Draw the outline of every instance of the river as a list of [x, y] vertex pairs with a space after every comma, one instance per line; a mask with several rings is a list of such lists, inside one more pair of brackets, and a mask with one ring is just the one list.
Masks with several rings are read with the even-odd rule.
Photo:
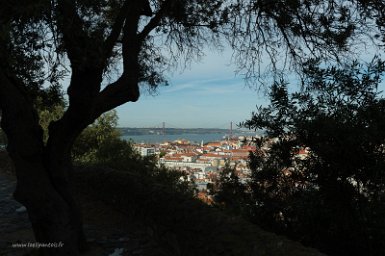
[[[127, 140], [131, 139], [132, 140], [136, 143], [161, 143], [167, 141], [173, 141], [181, 139], [183, 139], [187, 140], [191, 142], [200, 143], [203, 141], [204, 143], [208, 142], [219, 141], [223, 139], [226, 134], [222, 133], [197, 134], [185, 133], [186, 134], [164, 135], [153, 134], [149, 135], [138, 135], [126, 136], [122, 136], [123, 139]], [[250, 136], [255, 134], [238, 134], [240, 135], [235, 134], [235, 136]]]

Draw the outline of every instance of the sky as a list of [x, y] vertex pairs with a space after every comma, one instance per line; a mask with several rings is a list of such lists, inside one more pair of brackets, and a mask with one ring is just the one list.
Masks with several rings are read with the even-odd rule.
[[[166, 128], [216, 128], [229, 129], [232, 121], [234, 127], [241, 122], [251, 118], [252, 112], [256, 110], [256, 106], [268, 105], [268, 98], [261, 90], [257, 90], [258, 85], [247, 85], [242, 76], [235, 73], [236, 66], [231, 64], [231, 49], [226, 50], [222, 53], [206, 50], [206, 55], [200, 62], [192, 64], [190, 68], [183, 71], [176, 71], [167, 75], [169, 86], [160, 86], [155, 96], [145, 92], [141, 96], [137, 102], [124, 104], [116, 109], [119, 117], [118, 127], [130, 127], [161, 128], [164, 121]], [[372, 49], [367, 52], [361, 53], [360, 59], [365, 62], [370, 62], [376, 52]], [[291, 84], [291, 89], [297, 90], [295, 83], [297, 77], [290, 75], [289, 80]], [[385, 83], [381, 82], [379, 89], [385, 98]]]
[[228, 129], [232, 121], [235, 128], [235, 125], [251, 117], [251, 112], [255, 110], [257, 105], [266, 104], [266, 100], [262, 92], [257, 90], [256, 86], [252, 86], [246, 85], [242, 76], [235, 73], [236, 67], [230, 64], [231, 56], [231, 52], [227, 51], [220, 53], [207, 51], [205, 56], [199, 63], [194, 63], [188, 68], [182, 72], [176, 71], [167, 75], [169, 85], [159, 87], [156, 96], [144, 92], [137, 102], [124, 104], [116, 109], [119, 117], [119, 127], [161, 127], [163, 122], [165, 122], [165, 126], [171, 128], [221, 128]]

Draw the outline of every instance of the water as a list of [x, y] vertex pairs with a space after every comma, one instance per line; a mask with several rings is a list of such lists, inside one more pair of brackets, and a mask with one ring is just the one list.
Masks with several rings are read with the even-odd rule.
[[[125, 136], [121, 137], [126, 140], [132, 139], [135, 143], [161, 143], [167, 141], [173, 141], [181, 139], [189, 140], [190, 142], [201, 143], [203, 139], [203, 143], [217, 141], [221, 141], [226, 134], [224, 133], [214, 133], [202, 134], [198, 134], [184, 133], [186, 134], [166, 135], [159, 135], [155, 134], [147, 135]], [[238, 136], [242, 135], [245, 136], [245, 134], [241, 134]], [[248, 135], [247, 133], [246, 136]], [[237, 136], [239, 135], [234, 135]]]

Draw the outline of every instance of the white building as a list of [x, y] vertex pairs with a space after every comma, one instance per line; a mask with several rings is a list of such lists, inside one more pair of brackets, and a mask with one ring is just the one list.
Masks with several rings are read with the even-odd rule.
[[206, 168], [211, 167], [211, 164], [207, 163], [199, 163], [189, 162], [171, 161], [165, 161], [162, 157], [159, 162], [165, 166], [165, 167], [170, 168], [180, 169], [184, 168], [199, 169], [200, 169], [205, 172]]
[[148, 156], [155, 155], [155, 148], [153, 148], [141, 147], [140, 149], [139, 147], [139, 151], [141, 155], [142, 156]]

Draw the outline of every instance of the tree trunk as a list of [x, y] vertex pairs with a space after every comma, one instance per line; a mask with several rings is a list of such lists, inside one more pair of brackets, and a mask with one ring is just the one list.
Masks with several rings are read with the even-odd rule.
[[52, 248], [42, 248], [43, 255], [78, 255], [81, 250], [85, 249], [85, 238], [82, 227], [82, 220], [80, 211], [71, 193], [70, 189], [69, 182], [62, 182], [59, 189], [53, 185], [52, 179], [49, 178], [47, 169], [42, 165], [45, 161], [41, 158], [35, 159], [26, 159], [14, 153], [10, 153], [15, 164], [17, 176], [17, 186], [14, 195], [16, 200], [26, 206], [35, 236], [37, 242], [46, 244], [55, 243]]
[[82, 227], [82, 220], [80, 211], [70, 191], [69, 182], [62, 182], [59, 189], [54, 186], [51, 178], [49, 178], [47, 169], [44, 166], [44, 159], [40, 158], [35, 159], [33, 158], [27, 159], [17, 154], [10, 152], [11, 157], [15, 164], [17, 176], [17, 186], [14, 195], [16, 200], [26, 206], [35, 236], [37, 242], [46, 244], [53, 243], [59, 247], [46, 248], [42, 248], [43, 255], [78, 255], [80, 250], [85, 249], [85, 238]]
[[55, 149], [70, 148], [69, 142], [56, 143], [47, 148], [43, 143], [42, 130], [38, 122], [38, 117], [31, 103], [24, 95], [18, 84], [0, 71], [0, 108], [2, 112], [1, 126], [6, 134], [8, 139], [7, 150], [15, 165], [17, 180], [16, 190], [14, 194], [16, 200], [23, 204], [27, 209], [35, 236], [36, 241], [47, 247], [42, 248], [43, 255], [79, 255], [79, 251], [85, 247], [85, 237], [83, 232], [80, 212], [71, 193], [68, 175], [70, 166], [68, 150], [66, 151]]
[[[77, 236], [74, 229], [71, 224], [70, 207], [59, 195], [52, 186], [49, 180], [45, 177], [36, 176], [33, 180], [29, 177], [20, 177], [18, 174], [18, 179], [17, 188], [14, 194], [16, 200], [25, 205], [32, 225], [37, 242], [44, 243], [61, 243], [65, 246], [62, 248], [42, 249], [45, 255], [77, 255], [78, 251], [75, 240], [74, 240]], [[19, 160], [17, 164], [16, 170], [19, 174], [22, 169], [28, 169], [28, 171], [36, 173], [44, 170], [39, 163], [32, 163], [27, 161]]]

